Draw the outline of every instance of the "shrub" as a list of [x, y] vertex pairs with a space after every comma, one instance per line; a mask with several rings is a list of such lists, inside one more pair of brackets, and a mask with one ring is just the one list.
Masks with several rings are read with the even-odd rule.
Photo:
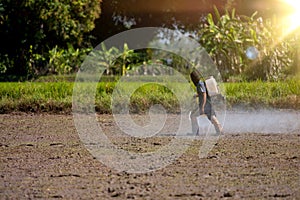
[[[33, 61], [39, 57], [38, 62], [43, 61], [43, 58], [48, 58], [48, 52], [56, 48], [61, 54], [61, 48], [68, 52], [70, 46], [74, 46], [75, 52], [77, 48], [84, 48], [90, 45], [89, 39], [91, 32], [94, 28], [94, 20], [99, 17], [101, 12], [100, 7], [101, 0], [80, 0], [70, 1], [30, 0], [2, 0], [0, 4], [0, 38], [5, 38], [6, 42], [1, 44], [0, 53], [0, 58], [6, 57], [10, 62], [2, 62], [0, 66], [2, 70], [6, 69], [5, 73], [13, 75], [22, 76], [29, 78], [39, 70], [40, 63]], [[70, 60], [70, 56], [63, 55], [66, 57]], [[65, 66], [61, 68], [69, 68]], [[60, 69], [57, 71], [65, 71]]]

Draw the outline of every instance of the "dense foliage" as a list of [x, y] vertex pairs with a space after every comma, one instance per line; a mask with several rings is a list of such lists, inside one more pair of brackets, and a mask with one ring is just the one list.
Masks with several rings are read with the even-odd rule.
[[[196, 30], [186, 30], [185, 27], [181, 27], [174, 23], [175, 33], [179, 32], [183, 35], [190, 35], [197, 39], [202, 46], [206, 50], [217, 66], [224, 81], [242, 81], [261, 80], [276, 81], [285, 79], [296, 73], [298, 68], [297, 57], [299, 53], [300, 36], [296, 32], [285, 35], [282, 25], [275, 19], [265, 19], [258, 17], [256, 12], [249, 16], [237, 15], [234, 9], [230, 11], [226, 11], [222, 16], [215, 7], [215, 13], [210, 13], [200, 22], [199, 26]], [[134, 70], [137, 68], [145, 68], [143, 64], [150, 65], [158, 62], [172, 67], [180, 72], [185, 73], [185, 68], [191, 65], [178, 55], [176, 55], [161, 51], [156, 54], [154, 49], [144, 51], [147, 55], [142, 57], [134, 51], [124, 46], [124, 50], [119, 50], [115, 48], [108, 49], [103, 48], [97, 53], [106, 63], [102, 65], [105, 66], [107, 74], [129, 74], [125, 72]], [[162, 31], [159, 34], [162, 39], [158, 41], [172, 41], [172, 34]], [[135, 62], [139, 60], [143, 62]], [[116, 55], [120, 56], [118, 59]]]
[[67, 52], [73, 48], [75, 52], [80, 48], [88, 47], [90, 43], [89, 33], [94, 29], [94, 20], [100, 16], [100, 6], [101, 0], [65, 0], [61, 1], [57, 0], [2, 0], [0, 4], [0, 38], [6, 42], [1, 42], [0, 55], [0, 73], [5, 73], [9, 75], [26, 76], [32, 76], [44, 70], [40, 69], [46, 66], [53, 55], [53, 51], [57, 51], [68, 55], [64, 57], [71, 57], [73, 53]]
[[[40, 75], [59, 74], [65, 75], [77, 72], [86, 55], [91, 51], [91, 37], [95, 21], [101, 13], [100, 4], [103, 0], [93, 0], [89, 1], [83, 0], [22, 0], [18, 1], [8, 0], [1, 0], [0, 5], [0, 38], [6, 41], [1, 43], [0, 50], [0, 81], [15, 80], [10, 76], [22, 77], [27, 80]], [[299, 52], [300, 36], [296, 32], [287, 36], [282, 33], [282, 26], [274, 19], [264, 19], [255, 13], [250, 16], [237, 15], [234, 9], [229, 10], [221, 15], [218, 10], [203, 17], [196, 28], [191, 29], [174, 21], [173, 28], [185, 35], [190, 35], [196, 38], [209, 54], [218, 67], [224, 81], [239, 80], [282, 80], [291, 74], [295, 74], [299, 64]], [[105, 75], [129, 75], [129, 71], [147, 75], [154, 73], [146, 69], [148, 65], [157, 63], [170, 66], [182, 72], [190, 65], [178, 55], [162, 52], [156, 52], [152, 49], [132, 50], [125, 42], [123, 49], [100, 47], [97, 51], [93, 51], [98, 60], [101, 60]], [[129, 19], [120, 18], [122, 13], [114, 13], [113, 18], [118, 22], [127, 23]], [[111, 5], [112, 9], [122, 5], [119, 1], [109, 1], [106, 5]], [[168, 34], [162, 34], [162, 41], [168, 39]], [[108, 28], [103, 26], [103, 31]], [[125, 17], [129, 13], [123, 13]]]
[[251, 16], [237, 16], [234, 9], [232, 12], [227, 12], [221, 16], [216, 8], [215, 10], [215, 15], [208, 14], [205, 23], [201, 24], [199, 30], [199, 41], [204, 48], [206, 49], [217, 65], [224, 79], [227, 80], [233, 76], [239, 76], [243, 79], [250, 80], [258, 79], [265, 80], [277, 80], [281, 78], [285, 78], [289, 73], [294, 72], [297, 64], [295, 59], [296, 49], [300, 42], [299, 35], [295, 34], [284, 38], [283, 27], [277, 21], [276, 19], [269, 19], [265, 20], [260, 17], [256, 17], [257, 13], [255, 13]]

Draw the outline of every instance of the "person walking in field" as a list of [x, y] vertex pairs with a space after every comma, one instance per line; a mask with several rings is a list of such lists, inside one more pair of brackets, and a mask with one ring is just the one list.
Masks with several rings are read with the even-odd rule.
[[196, 86], [197, 92], [194, 96], [196, 99], [198, 96], [199, 106], [191, 112], [191, 116], [192, 130], [193, 135], [199, 135], [199, 129], [197, 121], [197, 117], [201, 115], [206, 115], [207, 117], [214, 126], [216, 131], [216, 134], [222, 134], [222, 128], [216, 116], [216, 114], [212, 106], [211, 102], [211, 98], [208, 94], [207, 88], [205, 82], [201, 80], [201, 75], [199, 71], [195, 70], [194, 69], [190, 75], [193, 84]]

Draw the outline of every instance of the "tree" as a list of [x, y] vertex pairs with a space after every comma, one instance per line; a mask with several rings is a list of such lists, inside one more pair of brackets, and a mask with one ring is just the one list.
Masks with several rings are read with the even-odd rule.
[[[292, 66], [293, 54], [292, 55], [291, 41], [282, 37], [281, 27], [275, 21], [270, 19], [265, 21], [260, 17], [256, 17], [257, 13], [256, 12], [249, 17], [245, 16], [236, 16], [234, 8], [231, 12], [227, 11], [224, 15], [221, 16], [215, 7], [215, 16], [208, 14], [206, 22], [200, 25], [199, 33], [199, 41], [204, 48], [206, 49], [217, 65], [225, 81], [231, 76], [241, 75], [248, 80], [258, 79], [265, 80], [276, 80], [284, 76], [284, 72]], [[253, 58], [249, 57], [246, 52], [250, 49], [255, 49], [257, 55]]]
[[1, 43], [0, 52], [0, 66], [5, 66], [7, 74], [12, 74], [20, 76], [27, 76], [32, 73], [31, 63], [35, 55], [47, 56], [48, 52], [55, 47], [63, 48], [67, 48], [71, 45], [75, 48], [80, 48], [89, 46], [90, 42], [90, 33], [93, 29], [95, 19], [99, 17], [101, 11], [100, 6], [101, 0], [92, 0], [88, 1], [84, 0], [17, 0], [2, 0], [0, 6], [0, 38], [6, 41]]

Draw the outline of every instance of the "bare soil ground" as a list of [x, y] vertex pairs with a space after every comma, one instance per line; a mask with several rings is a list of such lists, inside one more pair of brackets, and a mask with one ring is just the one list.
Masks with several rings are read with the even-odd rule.
[[[219, 138], [217, 143], [206, 159], [199, 159], [198, 152], [202, 139], [194, 140], [188, 151], [172, 164], [160, 170], [143, 174], [133, 174], [122, 172], [117, 172], [109, 168], [93, 157], [86, 149], [80, 140], [75, 128], [72, 116], [68, 115], [45, 115], [9, 114], [0, 116], [0, 199], [133, 199], [268, 199], [300, 199], [300, 133], [278, 134], [244, 133], [234, 134], [227, 133]], [[129, 140], [123, 137], [116, 137], [112, 139], [117, 143], [137, 152], [156, 148], [167, 142], [172, 138], [166, 137], [154, 137], [150, 139]], [[101, 126], [109, 132], [115, 128], [112, 117], [108, 115], [101, 115]]]

